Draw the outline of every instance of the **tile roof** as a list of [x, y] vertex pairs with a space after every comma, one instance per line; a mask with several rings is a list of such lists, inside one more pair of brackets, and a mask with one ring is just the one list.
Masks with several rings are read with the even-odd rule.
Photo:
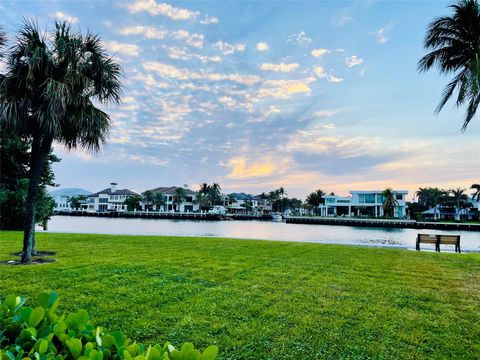
[[[161, 193], [165, 195], [174, 195], [177, 188], [180, 188], [176, 186], [172, 186], [170, 187], [158, 187], [154, 189], [151, 189], [151, 191]], [[185, 191], [186, 195], [192, 195], [192, 196], [196, 194], [195, 192], [187, 188], [181, 188]]]
[[90, 195], [90, 197], [96, 197], [100, 194], [117, 195], [138, 195], [138, 194], [128, 189], [118, 189], [114, 192], [112, 194], [111, 188], [107, 188], [96, 193]]

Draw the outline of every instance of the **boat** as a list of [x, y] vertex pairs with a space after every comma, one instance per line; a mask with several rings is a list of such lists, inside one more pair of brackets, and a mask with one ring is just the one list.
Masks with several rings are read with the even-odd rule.
[[274, 213], [272, 213], [271, 216], [273, 221], [282, 221], [283, 219], [282, 215], [280, 213], [276, 212]]

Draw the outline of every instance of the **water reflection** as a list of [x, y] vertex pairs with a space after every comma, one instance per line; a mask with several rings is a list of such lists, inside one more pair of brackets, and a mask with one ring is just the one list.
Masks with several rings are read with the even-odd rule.
[[49, 223], [49, 232], [56, 232], [115, 234], [148, 235], [187, 236], [216, 237], [224, 237], [246, 239], [260, 239], [286, 241], [338, 244], [349, 244], [390, 247], [401, 247], [414, 248], [417, 234], [422, 233], [447, 234], [461, 234], [461, 244], [462, 250], [480, 252], [480, 236], [479, 232], [405, 229], [387, 228], [375, 228], [340, 226], [322, 225], [291, 224], [263, 221], [204, 221], [149, 219], [124, 219], [85, 217], [54, 216]]

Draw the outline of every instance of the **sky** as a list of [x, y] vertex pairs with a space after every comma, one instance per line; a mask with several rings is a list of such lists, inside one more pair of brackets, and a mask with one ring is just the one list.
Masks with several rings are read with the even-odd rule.
[[256, 194], [283, 186], [289, 195], [304, 199], [314, 189], [346, 195], [349, 190], [381, 190], [388, 187], [410, 190], [409, 199], [419, 186], [467, 187], [480, 181], [480, 120], [477, 115], [463, 134], [461, 130], [465, 108], [456, 109], [451, 101], [438, 116], [433, 114], [448, 78], [435, 71], [419, 74], [416, 63], [426, 53], [423, 42], [427, 26], [435, 17], [449, 14], [448, 1], [280, 1], [227, 1], [163, 2], [159, 0], [126, 1], [7, 1], [0, 4], [0, 24], [12, 38], [25, 17], [36, 19], [42, 29], [52, 29], [55, 20], [69, 20], [77, 31], [98, 33], [108, 51], [124, 69], [122, 104], [106, 107], [112, 122], [108, 142], [99, 153], [93, 154], [81, 150], [67, 151], [58, 143], [54, 150], [63, 160], [54, 166], [56, 181], [62, 187], [78, 187], [93, 191], [108, 187], [110, 182], [139, 192], [161, 186], [184, 185], [195, 188], [201, 183], [219, 182], [224, 192], [244, 192]]

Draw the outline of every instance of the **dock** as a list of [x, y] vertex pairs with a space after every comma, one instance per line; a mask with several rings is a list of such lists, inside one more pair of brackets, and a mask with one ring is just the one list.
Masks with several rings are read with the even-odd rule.
[[376, 219], [341, 218], [317, 217], [310, 217], [306, 216], [296, 217], [295, 216], [286, 218], [286, 223], [299, 224], [326, 225], [346, 226], [363, 227], [403, 228], [424, 229], [449, 230], [480, 231], [480, 224], [460, 223], [448, 223], [444, 222], [440, 223], [434, 222], [418, 222], [414, 220]]

